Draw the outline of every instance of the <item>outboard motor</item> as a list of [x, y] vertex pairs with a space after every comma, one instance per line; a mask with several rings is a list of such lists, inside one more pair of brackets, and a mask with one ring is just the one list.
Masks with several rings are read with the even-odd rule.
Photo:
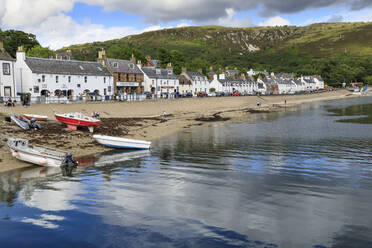
[[37, 119], [33, 118], [30, 120], [30, 124], [31, 128], [34, 128], [36, 130], [40, 130], [41, 128], [40, 124], [36, 122], [36, 120]]
[[73, 177], [72, 173], [73, 171], [78, 165], [77, 161], [73, 159], [73, 157], [71, 153], [66, 153], [63, 161], [62, 162], [61, 167], [60, 165], [62, 172], [63, 176]]

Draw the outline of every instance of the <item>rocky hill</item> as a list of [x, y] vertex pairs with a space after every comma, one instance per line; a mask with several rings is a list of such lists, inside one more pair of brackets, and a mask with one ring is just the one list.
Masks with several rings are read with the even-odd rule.
[[179, 66], [186, 66], [193, 69], [202, 67], [205, 71], [211, 66], [215, 69], [228, 67], [237, 68], [243, 71], [253, 68], [260, 70], [265, 69], [276, 72], [292, 72], [298, 74], [321, 74], [330, 84], [337, 84], [343, 81], [372, 81], [372, 23], [320, 23], [302, 27], [291, 26], [277, 27], [232, 28], [217, 26], [195, 26], [154, 31], [125, 37], [121, 39], [70, 46], [61, 50], [72, 50], [73, 58], [81, 60], [96, 60], [98, 51], [104, 49], [110, 51], [109, 56], [118, 58], [128, 59], [133, 52], [138, 59], [144, 60], [144, 55], [150, 55], [154, 58], [160, 59], [159, 50], [166, 51], [175, 51], [176, 61], [172, 64], [177, 64], [179, 70]]

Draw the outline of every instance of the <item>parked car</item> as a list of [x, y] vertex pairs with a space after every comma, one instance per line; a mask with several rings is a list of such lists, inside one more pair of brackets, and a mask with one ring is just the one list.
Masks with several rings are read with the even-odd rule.
[[197, 92], [197, 97], [206, 97], [209, 95], [207, 93], [203, 92], [199, 92], [198, 94]]
[[89, 92], [91, 93], [87, 93], [87, 100], [94, 101], [102, 101], [102, 96], [98, 94], [95, 92]]
[[186, 92], [188, 93], [184, 93], [180, 96], [183, 98], [186, 98], [193, 97], [193, 96], [192, 92]]
[[146, 97], [146, 99], [151, 99], [152, 97], [152, 93], [150, 92], [143, 92], [143, 93]]
[[241, 93], [239, 92], [235, 92], [231, 95], [236, 96], [241, 96]]
[[216, 96], [219, 97], [225, 96], [225, 93], [223, 92], [216, 92]]
[[208, 97], [216, 97], [216, 93], [214, 92], [209, 92], [208, 95]]

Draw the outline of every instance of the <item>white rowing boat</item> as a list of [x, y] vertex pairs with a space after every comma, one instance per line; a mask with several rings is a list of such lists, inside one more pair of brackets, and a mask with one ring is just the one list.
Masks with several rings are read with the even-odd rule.
[[131, 149], [149, 149], [151, 144], [151, 142], [140, 140], [131, 139], [116, 137], [100, 135], [93, 135], [93, 138], [99, 143], [105, 146], [114, 148]]
[[48, 148], [33, 146], [28, 145], [28, 140], [15, 138], [8, 138], [7, 143], [8, 146], [12, 152], [12, 156], [20, 160], [34, 164], [45, 166], [57, 167], [69, 165], [71, 163], [75, 165], [76, 161], [73, 159], [71, 154], [57, 151]]

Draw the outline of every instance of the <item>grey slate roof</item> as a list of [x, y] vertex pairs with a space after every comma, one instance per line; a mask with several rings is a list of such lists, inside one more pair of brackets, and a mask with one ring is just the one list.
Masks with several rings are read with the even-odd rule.
[[202, 73], [198, 72], [187, 71], [186, 73], [189, 77], [190, 78], [193, 80], [196, 80], [196, 77], [200, 78], [198, 79], [202, 78], [202, 80], [207, 80], [206, 75], [205, 77]]
[[[168, 70], [164, 69], [149, 67], [143, 67], [142, 70], [149, 78], [164, 79], [178, 79], [178, 78], [173, 72], [170, 74], [169, 75]], [[160, 74], [157, 74], [156, 71], [159, 70], [160, 72]]]
[[[138, 67], [136, 64], [130, 61], [125, 60], [113, 59], [107, 59], [107, 63], [110, 68], [110, 69], [112, 72], [121, 73], [128, 73], [139, 74], [143, 74], [143, 73]], [[114, 63], [117, 63], [118, 67], [114, 67]]]
[[7, 61], [14, 61], [14, 60], [8, 52], [7, 54], [7, 52], [4, 48], [0, 48], [0, 60]]
[[296, 79], [294, 80], [293, 80], [295, 84], [299, 85], [303, 85], [305, 84], [301, 81]]
[[96, 62], [92, 62], [69, 60], [62, 60], [50, 59], [34, 58], [26, 57], [25, 61], [33, 73], [44, 74], [51, 74], [72, 75], [95, 76], [111, 76], [111, 73], [104, 67], [100, 63]]

